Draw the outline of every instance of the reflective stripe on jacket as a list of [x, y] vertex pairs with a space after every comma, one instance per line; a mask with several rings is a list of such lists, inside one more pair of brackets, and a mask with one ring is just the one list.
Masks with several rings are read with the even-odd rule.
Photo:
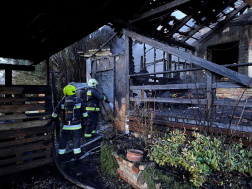
[[[63, 129], [68, 130], [76, 130], [81, 128], [81, 127], [80, 123], [83, 116], [84, 118], [88, 117], [88, 113], [87, 113], [85, 105], [83, 101], [79, 98], [75, 97], [76, 99], [76, 101], [74, 107], [74, 116], [75, 120], [72, 122], [75, 123], [71, 125], [67, 125], [67, 123], [65, 119], [64, 120], [64, 125]], [[52, 115], [53, 118], [57, 118], [59, 113], [62, 111], [63, 113], [63, 118], [65, 118], [65, 105], [64, 107], [65, 100], [65, 96], [58, 104], [55, 109]], [[68, 127], [65, 127], [66, 126]]]
[[87, 104], [86, 110], [89, 111], [100, 111], [99, 105], [99, 101], [107, 100], [106, 99], [106, 97], [97, 90], [94, 88], [89, 88], [87, 92], [88, 101]]

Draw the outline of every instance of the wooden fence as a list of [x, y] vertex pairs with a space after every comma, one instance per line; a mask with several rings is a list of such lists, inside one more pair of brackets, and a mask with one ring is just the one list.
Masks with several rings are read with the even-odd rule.
[[52, 113], [51, 98], [51, 91], [49, 86], [0, 86], [0, 159], [0, 176], [44, 165], [53, 162], [52, 152], [53, 142], [52, 144], [51, 123], [50, 118]]
[[[146, 119], [136, 111], [153, 113], [153, 129], [162, 130], [179, 128], [180, 130], [185, 128], [188, 135], [192, 135], [192, 132], [209, 132], [214, 135], [223, 135], [232, 136], [232, 140], [237, 141], [241, 138], [244, 146], [252, 146], [251, 140], [252, 132], [250, 114], [252, 106], [252, 102], [250, 96], [252, 96], [251, 89], [247, 89], [252, 87], [251, 77], [239, 73], [226, 68], [237, 67], [251, 66], [252, 63], [243, 63], [223, 65], [218, 65], [211, 62], [192, 55], [194, 53], [179, 47], [175, 48], [165, 44], [131, 31], [124, 30], [126, 46], [126, 74], [128, 75], [127, 88], [128, 94], [126, 95], [127, 107], [130, 113], [126, 120], [129, 130], [137, 131], [141, 131], [141, 120]], [[146, 62], [146, 53], [151, 50], [146, 51], [145, 44], [143, 46], [143, 55], [137, 66], [140, 67], [140, 72], [136, 73], [135, 70], [136, 62], [133, 61], [132, 38], [146, 44], [150, 45], [154, 51], [153, 62], [149, 63]], [[218, 92], [227, 91], [238, 98], [232, 100], [228, 95], [222, 99]], [[163, 51], [163, 58], [156, 60], [156, 49]], [[173, 105], [180, 106], [179, 112], [171, 108]], [[189, 111], [195, 108], [201, 111], [195, 110], [193, 114]], [[157, 62], [158, 64], [163, 70], [157, 70]], [[151, 124], [148, 117], [147, 122], [142, 124]], [[147, 70], [148, 65], [154, 68]], [[183, 93], [178, 97], [175, 93]], [[223, 76], [220, 81], [218, 74]], [[242, 92], [246, 89], [248, 94]], [[162, 107], [166, 103], [166, 109]], [[245, 113], [247, 118], [243, 120]], [[238, 99], [243, 95], [243, 99]], [[225, 115], [221, 114], [225, 111]], [[237, 92], [230, 92], [233, 91], [237, 90]]]

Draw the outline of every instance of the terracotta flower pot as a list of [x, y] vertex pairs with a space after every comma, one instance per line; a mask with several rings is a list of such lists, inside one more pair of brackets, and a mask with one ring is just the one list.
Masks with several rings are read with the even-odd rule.
[[129, 161], [136, 162], [141, 161], [143, 157], [143, 152], [139, 150], [134, 149], [131, 149], [127, 150], [127, 158]]

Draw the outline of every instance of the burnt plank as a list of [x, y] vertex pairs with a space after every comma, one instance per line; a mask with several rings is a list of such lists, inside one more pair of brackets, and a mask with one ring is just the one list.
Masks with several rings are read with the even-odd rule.
[[6, 64], [0, 64], [0, 69], [2, 70], [3, 68], [3, 70], [7, 69], [11, 70], [15, 70], [30, 71], [35, 71], [35, 66], [20, 65]]
[[12, 158], [4, 159], [0, 160], [0, 165], [4, 165], [8, 164], [22, 161], [30, 159], [35, 158], [46, 156], [48, 157], [52, 156], [52, 150], [45, 150], [47, 151], [37, 152], [32, 154], [20, 156]]
[[229, 14], [228, 15], [227, 17], [214, 28], [207, 33], [197, 41], [197, 45], [204, 43], [205, 41], [212, 37], [212, 35], [213, 35], [218, 31], [224, 27], [222, 26], [226, 26], [224, 25], [230, 21], [230, 20], [236, 16], [236, 14], [240, 12], [245, 10], [248, 6], [247, 2], [246, 4], [245, 2], [244, 4], [240, 6], [240, 7], [233, 11]]
[[[208, 127], [206, 126], [201, 126], [188, 124], [172, 122], [168, 121], [160, 120], [153, 120], [153, 124], [163, 126], [167, 128], [169, 127], [182, 129], [186, 128], [185, 129], [193, 131], [199, 131], [204, 132], [208, 131]], [[237, 131], [225, 129], [223, 129], [215, 127], [209, 127], [209, 131], [216, 134], [224, 134], [228, 136], [232, 136], [233, 135], [236, 137], [244, 138], [248, 138], [251, 137], [252, 133], [246, 132]], [[129, 122], [126, 122], [131, 126], [135, 127], [139, 126], [139, 120], [133, 119], [136, 117], [129, 117], [129, 120], [133, 120]], [[147, 120], [147, 122], [148, 124], [150, 120]]]
[[34, 150], [48, 149], [53, 147], [53, 142], [50, 140], [46, 141], [45, 141], [32, 144], [25, 145], [17, 147], [12, 147], [4, 149], [0, 149], [0, 157], [4, 157], [13, 155], [27, 152], [36, 151]]
[[196, 89], [206, 88], [206, 84], [204, 83], [189, 83], [188, 85], [186, 84], [177, 84], [161, 85], [152, 85], [136, 86], [130, 86], [130, 90], [168, 90], [185, 89], [193, 89], [198, 88]]
[[52, 163], [53, 161], [53, 157], [48, 157], [50, 158], [45, 158], [24, 163], [17, 165], [13, 165], [6, 167], [0, 169], [0, 176], [1, 176], [17, 172], [33, 168], [41, 166]]
[[9, 87], [4, 86], [0, 86], [0, 94], [50, 94], [51, 89], [50, 88], [49, 86], [43, 86], [45, 85], [40, 86], [28, 85], [26, 86], [7, 86]]
[[0, 142], [0, 147], [7, 147], [19, 144], [23, 144], [36, 141], [47, 140], [52, 139], [52, 135], [46, 135], [42, 136], [37, 136], [29, 138], [22, 139], [18, 140], [16, 140], [5, 142]]
[[49, 120], [35, 120], [37, 121], [32, 121], [20, 122], [14, 123], [0, 124], [0, 131], [7, 130], [13, 130], [26, 128], [37, 127], [41, 126], [42, 127], [46, 125], [48, 125], [52, 122]]
[[176, 24], [175, 25], [172, 29], [168, 34], [167, 37], [171, 37], [182, 27], [192, 18], [203, 8], [210, 3], [210, 0], [204, 0], [206, 1], [202, 1], [200, 5], [196, 8], [193, 11], [189, 16], [188, 14], [185, 18], [184, 17], [182, 21]]
[[1, 131], [0, 134], [0, 139], [14, 138], [16, 137], [23, 136], [27, 136], [35, 134], [50, 133], [52, 129], [52, 127], [50, 126], [45, 126], [43, 127], [37, 127], [26, 129], [15, 130], [9, 131]]
[[7, 98], [1, 97], [0, 99], [0, 103], [4, 103], [19, 102], [23, 102], [38, 101], [45, 101], [50, 102], [51, 100], [51, 96], [46, 96], [44, 97], [34, 97], [18, 98], [10, 98], [12, 97]]
[[191, 37], [197, 32], [213, 20], [217, 18], [216, 17], [222, 10], [230, 5], [236, 1], [237, 0], [229, 0], [222, 5], [223, 6], [218, 6], [214, 13], [211, 15], [200, 24], [195, 28], [190, 31], [187, 35], [187, 36], [182, 39], [181, 41], [184, 42], [186, 41]]
[[156, 41], [152, 39], [131, 31], [127, 30], [124, 29], [124, 34], [137, 40], [147, 44], [151, 46], [167, 52], [185, 60], [193, 63], [205, 69], [218, 74], [229, 78], [233, 80], [246, 86], [252, 87], [251, 78], [247, 76], [229, 69], [221, 66], [212, 62], [211, 62], [195, 56], [186, 52], [183, 52], [175, 48], [163, 43]]
[[0, 116], [0, 120], [13, 120], [24, 119], [39, 118], [47, 119], [51, 118], [51, 112], [47, 112], [49, 113], [43, 113], [27, 114], [18, 114], [4, 115]]
[[130, 96], [130, 101], [141, 102], [163, 102], [185, 104], [199, 104], [200, 101], [200, 104], [206, 104], [206, 100], [204, 99], [191, 99], [175, 98], [149, 98], [133, 97], [135, 98], [131, 97]]
[[47, 110], [52, 109], [51, 105], [50, 104], [46, 104], [42, 103], [44, 104], [31, 104], [15, 105], [0, 105], [0, 113], [6, 113], [19, 112], [32, 111]]
[[157, 14], [161, 13], [170, 9], [173, 9], [183, 4], [190, 2], [192, 0], [175, 0], [173, 1], [168, 3], [154, 9], [143, 13], [143, 14], [140, 15], [135, 17], [132, 21], [131, 19], [131, 23], [144, 19]]

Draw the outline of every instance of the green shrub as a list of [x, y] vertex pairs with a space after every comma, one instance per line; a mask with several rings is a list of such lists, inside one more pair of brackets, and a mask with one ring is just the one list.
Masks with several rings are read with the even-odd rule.
[[235, 170], [241, 172], [249, 172], [252, 176], [252, 153], [251, 148], [243, 149], [241, 141], [235, 144], [224, 144], [220, 139], [216, 138], [207, 137], [198, 133], [194, 133], [195, 140], [192, 141], [186, 140], [185, 134], [179, 131], [180, 130], [175, 130], [161, 138], [154, 140], [151, 149], [149, 156], [151, 160], [154, 160], [158, 165], [163, 166], [169, 164], [176, 167], [182, 167], [186, 170], [190, 172], [191, 176], [191, 181], [196, 187], [201, 186], [206, 181], [206, 177], [213, 172], [211, 171], [230, 172]]
[[177, 178], [177, 182], [175, 178], [176, 176], [176, 175], [172, 173], [169, 173], [165, 171], [162, 171], [158, 169], [149, 167], [144, 170], [144, 174], [145, 180], [147, 184], [149, 189], [155, 189], [155, 183], [161, 183], [162, 185], [162, 187], [164, 187], [168, 189], [189, 189], [196, 188], [190, 183], [179, 183]]
[[109, 144], [108, 144], [105, 142], [103, 142], [101, 146], [101, 156], [100, 154], [101, 167], [102, 171], [112, 176], [116, 176], [117, 175], [117, 171], [118, 165], [114, 157], [113, 156], [113, 151]]

